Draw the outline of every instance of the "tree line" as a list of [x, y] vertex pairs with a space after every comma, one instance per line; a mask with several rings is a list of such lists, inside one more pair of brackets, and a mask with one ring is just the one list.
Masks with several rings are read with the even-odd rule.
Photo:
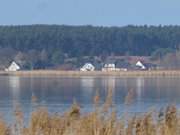
[[179, 49], [180, 43], [180, 26], [136, 26], [114, 27], [105, 27], [83, 26], [77, 26], [55, 25], [31, 25], [27, 26], [0, 26], [0, 66], [7, 62], [14, 60], [18, 61], [27, 68], [31, 69], [38, 68], [43, 68], [56, 66], [60, 64], [63, 64], [66, 59], [75, 58], [80, 59], [85, 56], [89, 56], [91, 57], [96, 56], [100, 57], [116, 55], [115, 56], [129, 55], [138, 56], [152, 56], [156, 58], [162, 56], [166, 53]]

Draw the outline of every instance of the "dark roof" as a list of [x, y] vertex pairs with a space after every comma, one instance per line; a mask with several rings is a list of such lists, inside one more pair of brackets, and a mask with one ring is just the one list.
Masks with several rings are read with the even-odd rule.
[[125, 61], [117, 61], [116, 63], [116, 67], [119, 68], [128, 68], [132, 65], [131, 64]]
[[115, 64], [116, 60], [114, 59], [107, 59], [104, 64]]
[[151, 63], [143, 63], [144, 66], [148, 68], [152, 67], [156, 67], [158, 65]]

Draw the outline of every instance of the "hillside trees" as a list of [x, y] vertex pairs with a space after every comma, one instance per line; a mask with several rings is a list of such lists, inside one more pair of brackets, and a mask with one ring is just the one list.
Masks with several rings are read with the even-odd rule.
[[177, 50], [180, 44], [180, 26], [136, 26], [114, 27], [104, 27], [82, 26], [76, 26], [54, 25], [31, 25], [27, 26], [0, 26], [0, 60], [2, 64], [5, 57], [7, 63], [13, 60], [19, 59], [23, 59], [23, 63], [26, 67], [30, 69], [39, 68], [45, 68], [51, 66], [56, 66], [63, 63], [65, 58], [81, 58], [85, 56], [98, 56], [102, 58], [112, 55], [119, 56], [129, 54], [127, 55], [149, 56], [151, 55], [155, 58], [159, 57], [160, 58], [170, 51]]

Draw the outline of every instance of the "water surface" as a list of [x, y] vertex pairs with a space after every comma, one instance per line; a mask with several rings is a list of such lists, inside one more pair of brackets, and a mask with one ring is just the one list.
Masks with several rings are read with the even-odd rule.
[[[81, 105], [82, 111], [86, 112], [92, 109], [93, 102], [93, 98], [98, 90], [99, 92], [101, 104], [105, 99], [109, 90], [112, 90], [113, 96], [113, 104], [115, 104], [118, 112], [120, 113], [125, 111], [134, 112], [144, 112], [153, 107], [158, 109], [165, 106], [169, 104], [176, 104], [178, 108], [180, 105], [180, 78], [164, 77], [145, 78], [145, 77], [122, 78], [114, 77], [89, 77], [91, 76], [83, 77], [79, 77], [74, 78], [66, 77], [30, 77], [8, 76], [0, 76], [0, 113], [8, 120], [12, 118], [12, 115], [17, 104], [21, 104], [20, 105], [25, 115], [25, 118], [27, 118], [33, 108], [32, 109], [33, 104], [31, 100], [31, 96], [36, 96], [38, 100], [37, 103], [39, 105], [46, 106], [50, 112], [63, 112], [69, 108], [75, 99]], [[129, 107], [125, 106], [125, 98], [129, 90], [133, 91], [133, 103]]]

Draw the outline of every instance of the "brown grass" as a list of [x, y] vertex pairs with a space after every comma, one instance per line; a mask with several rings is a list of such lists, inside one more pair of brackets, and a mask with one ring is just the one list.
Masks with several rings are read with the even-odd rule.
[[[1, 118], [0, 123], [0, 135], [180, 135], [180, 116], [176, 107], [172, 105], [166, 108], [166, 110], [159, 112], [152, 111], [145, 114], [140, 114], [136, 116], [128, 117], [129, 118], [117, 116], [115, 108], [112, 104], [112, 91], [110, 90], [104, 105], [100, 106], [99, 103], [99, 97], [98, 92], [94, 99], [94, 107], [95, 107], [94, 111], [85, 114], [81, 114], [81, 110], [78, 104], [75, 102], [69, 110], [63, 114], [50, 114], [46, 108], [42, 107], [37, 108], [32, 112], [30, 121], [28, 125], [24, 128], [23, 119], [23, 114], [19, 106], [17, 108], [14, 114], [16, 119], [15, 124], [7, 125]], [[130, 96], [132, 98], [132, 91], [130, 91], [126, 98], [129, 105]]]
[[31, 71], [27, 70], [29, 71], [24, 71], [10, 72], [0, 71], [0, 75], [9, 75], [26, 76], [67, 76], [72, 77], [89, 76], [116, 76], [129, 77], [145, 76], [150, 77], [155, 76], [180, 76], [180, 70], [159, 70], [135, 71], [131, 70], [127, 71], [106, 71], [108, 72], [96, 71], [85, 72], [77, 71], [71, 71], [53, 70], [33, 70]]

